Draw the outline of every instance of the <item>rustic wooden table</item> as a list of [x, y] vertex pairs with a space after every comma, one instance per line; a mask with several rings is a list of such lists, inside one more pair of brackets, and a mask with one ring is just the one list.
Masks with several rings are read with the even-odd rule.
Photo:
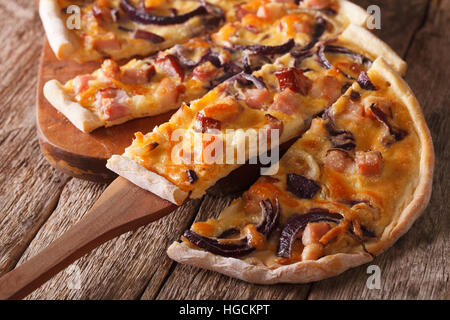
[[[375, 3], [381, 7], [382, 27], [377, 34], [392, 46], [409, 64], [407, 79], [421, 103], [433, 136], [436, 153], [436, 169], [433, 194], [429, 207], [408, 233], [389, 251], [372, 261], [381, 268], [381, 289], [370, 290], [366, 288], [367, 265], [346, 272], [338, 277], [312, 284], [263, 286], [252, 285], [211, 272], [175, 263], [166, 256], [165, 250], [193, 221], [217, 214], [233, 197], [216, 198], [209, 196], [189, 203], [162, 220], [108, 242], [81, 259], [29, 296], [28, 299], [449, 299], [450, 203], [448, 196], [450, 181], [446, 174], [450, 173], [450, 31], [450, 0], [360, 0], [356, 2], [365, 7]], [[0, 276], [36, 254], [80, 219], [107, 186], [68, 177], [54, 170], [41, 155], [35, 130], [35, 93], [38, 64], [43, 40], [43, 31], [34, 2], [29, 0], [0, 1], [0, 111]]]

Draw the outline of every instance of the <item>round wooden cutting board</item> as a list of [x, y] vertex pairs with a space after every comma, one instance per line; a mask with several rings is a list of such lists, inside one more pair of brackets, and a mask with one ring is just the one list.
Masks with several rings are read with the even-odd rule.
[[174, 112], [170, 112], [162, 115], [133, 120], [126, 123], [108, 128], [100, 128], [88, 134], [80, 131], [65, 118], [62, 114], [52, 107], [43, 94], [43, 86], [48, 80], [56, 79], [63, 83], [80, 74], [92, 72], [101, 66], [99, 62], [93, 62], [81, 64], [69, 61], [61, 61], [57, 59], [45, 40], [40, 62], [37, 89], [37, 131], [42, 152], [48, 161], [56, 168], [71, 176], [98, 182], [107, 182], [112, 180], [116, 175], [105, 167], [106, 161], [114, 154], [121, 154], [127, 146], [131, 144], [135, 132], [140, 131], [146, 133], [152, 130], [155, 126], [167, 121]]
[[[135, 132], [141, 131], [145, 134], [161, 123], [166, 122], [175, 111], [160, 115], [130, 121], [123, 124], [107, 128], [100, 128], [88, 134], [79, 130], [48, 102], [43, 93], [43, 87], [46, 82], [52, 79], [58, 79], [62, 84], [80, 74], [90, 73], [100, 67], [100, 62], [92, 62], [81, 64], [70, 61], [61, 61], [56, 58], [47, 41], [43, 47], [39, 69], [37, 91], [37, 129], [41, 150], [46, 159], [57, 169], [71, 176], [97, 182], [111, 182], [117, 175], [106, 168], [106, 161], [114, 154], [122, 154], [125, 148], [130, 145], [134, 137]], [[208, 193], [219, 196], [244, 190], [254, 182], [260, 174], [260, 165], [244, 165], [230, 174], [227, 178], [218, 181], [216, 185], [207, 191]], [[280, 146], [280, 153], [283, 154], [295, 139]]]

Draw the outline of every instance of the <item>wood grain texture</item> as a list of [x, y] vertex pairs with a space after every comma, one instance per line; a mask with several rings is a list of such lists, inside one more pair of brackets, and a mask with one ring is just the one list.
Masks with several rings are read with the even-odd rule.
[[[447, 195], [450, 185], [447, 175], [450, 169], [449, 138], [450, 118], [447, 111], [450, 102], [448, 85], [450, 76], [449, 66], [449, 1], [404, 0], [361, 0], [356, 2], [365, 6], [376, 4], [382, 8], [382, 28], [377, 34], [408, 60], [409, 68], [407, 79], [421, 102], [434, 139], [436, 151], [436, 165], [435, 182], [431, 203], [427, 210], [410, 231], [387, 252], [373, 261], [382, 269], [382, 290], [367, 290], [365, 284], [367, 279], [366, 266], [351, 270], [338, 277], [310, 285], [255, 286], [211, 272], [176, 264], [167, 257], [164, 250], [196, 219], [203, 219], [217, 214], [233, 197], [217, 198], [210, 197], [187, 204], [171, 215], [158, 222], [110, 241], [75, 263], [76, 267], [64, 271], [27, 298], [32, 299], [221, 299], [308, 299], [449, 298], [449, 204]], [[80, 219], [107, 186], [74, 179], [70, 179], [52, 169], [40, 154], [35, 132], [33, 108], [38, 62], [43, 32], [33, 2], [28, 0], [0, 2], [0, 39], [3, 47], [0, 53], [0, 68], [4, 71], [0, 81], [0, 154], [4, 160], [0, 165], [0, 274], [12, 268], [22, 255], [20, 264], [38, 252]], [[78, 269], [80, 273], [80, 289], [68, 289]], [[430, 11], [426, 15], [428, 2]]]
[[[165, 256], [165, 248], [174, 239], [174, 235], [179, 233], [188, 226], [197, 207], [198, 201], [193, 201], [180, 208], [169, 216], [136, 231], [127, 233], [105, 244], [79, 260], [54, 278], [32, 294], [27, 298], [34, 299], [125, 299], [138, 298], [147, 285], [158, 288], [168, 270], [169, 259]], [[27, 260], [60, 236], [83, 217], [84, 213], [90, 208], [104, 190], [105, 186], [85, 181], [74, 179], [67, 185], [61, 196], [60, 204], [25, 252], [19, 263], [20, 264]], [[69, 285], [74, 278], [73, 270], [79, 271], [81, 290], [72, 290]]]
[[426, 13], [429, 2], [429, 0], [411, 0], [407, 1], [397, 0], [353, 0], [353, 2], [364, 8], [374, 5], [378, 6], [381, 11], [381, 30], [372, 30], [376, 35], [391, 46], [400, 56], [404, 56], [411, 44], [414, 37], [426, 18]]
[[[307, 295], [309, 285], [277, 285], [271, 286], [255, 285], [221, 275], [217, 273], [181, 264], [177, 264], [167, 281], [165, 283], [157, 299], [221, 299], [225, 300], [244, 299], [304, 299]], [[207, 196], [204, 200], [196, 217], [196, 221], [203, 221], [211, 217], [215, 217], [230, 203], [233, 198], [232, 196], [217, 198]], [[154, 297], [147, 295], [147, 290], [141, 298], [145, 299]]]
[[52, 169], [48, 163], [42, 158], [35, 132], [35, 115], [33, 108], [35, 101], [35, 90], [38, 60], [41, 49], [41, 37], [35, 36], [43, 32], [40, 21], [36, 13], [32, 2], [26, 0], [14, 1], [10, 4], [5, 2], [0, 2], [0, 42], [2, 46], [0, 53], [0, 62], [2, 73], [0, 80], [0, 144], [0, 214], [0, 275], [12, 269], [35, 234], [52, 212], [58, 201], [59, 195], [68, 178]]

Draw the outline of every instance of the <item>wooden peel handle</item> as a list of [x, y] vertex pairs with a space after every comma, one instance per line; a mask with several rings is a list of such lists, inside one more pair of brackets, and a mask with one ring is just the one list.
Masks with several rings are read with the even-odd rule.
[[0, 278], [0, 299], [20, 299], [25, 297], [79, 258], [105, 242], [119, 235], [156, 220], [170, 213], [177, 207], [173, 204], [160, 198], [155, 195], [136, 186], [123, 178], [119, 177], [108, 187], [91, 209], [80, 221], [38, 254], [15, 269]]

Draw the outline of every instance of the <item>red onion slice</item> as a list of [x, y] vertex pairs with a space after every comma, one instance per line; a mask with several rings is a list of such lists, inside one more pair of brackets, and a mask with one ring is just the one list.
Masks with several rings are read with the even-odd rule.
[[272, 201], [268, 200], [261, 201], [260, 205], [262, 209], [263, 219], [256, 227], [259, 232], [268, 238], [277, 224], [281, 213], [281, 209], [277, 198], [275, 206], [273, 205]]
[[350, 57], [357, 62], [357, 63], [362, 64], [369, 68], [370, 68], [371, 64], [372, 64], [372, 60], [365, 56], [361, 54], [355, 52], [347, 48], [340, 46], [330, 45], [326, 45], [325, 48], [325, 52], [330, 53], [338, 54], [342, 54], [346, 55]]
[[162, 37], [154, 33], [143, 30], [138, 29], [134, 31], [132, 35], [132, 38], [137, 39], [143, 39], [149, 41], [153, 43], [161, 43], [165, 41], [166, 40]]
[[370, 79], [366, 72], [362, 71], [360, 74], [357, 81], [361, 88], [365, 90], [367, 90], [376, 91], [377, 89]]
[[286, 224], [283, 229], [281, 233], [278, 251], [276, 256], [288, 258], [291, 256], [292, 247], [296, 238], [298, 233], [305, 229], [308, 223], [313, 222], [320, 222], [324, 221], [339, 224], [343, 218], [342, 214], [332, 213], [325, 209], [319, 208], [315, 208], [304, 214], [297, 214], [291, 217]]
[[256, 249], [252, 247], [246, 242], [238, 243], [222, 243], [218, 240], [202, 236], [195, 232], [191, 230], [186, 230], [183, 235], [187, 239], [192, 243], [198, 247], [214, 254], [215, 254], [227, 257], [239, 257], [244, 256], [250, 253]]
[[248, 74], [244, 72], [242, 72], [232, 77], [227, 80], [229, 82], [238, 81], [242, 81], [240, 82], [246, 81], [250, 82], [255, 85], [256, 88], [259, 89], [265, 89], [266, 87], [265, 83], [260, 79], [252, 75]]
[[314, 196], [321, 188], [316, 182], [303, 176], [292, 173], [288, 173], [287, 176], [287, 187], [288, 191], [292, 193], [297, 197], [301, 199], [310, 199], [314, 197]]
[[294, 47], [295, 43], [294, 39], [290, 39], [285, 43], [277, 46], [257, 45], [236, 45], [233, 47], [239, 50], [248, 50], [259, 54], [266, 55], [283, 54], [288, 52]]
[[370, 109], [377, 119], [379, 121], [383, 123], [387, 130], [389, 134], [390, 135], [386, 136], [382, 139], [382, 143], [387, 146], [391, 145], [394, 142], [399, 141], [405, 138], [408, 134], [406, 130], [399, 128], [395, 126], [390, 123], [387, 116], [386, 115], [380, 108], [376, 107], [375, 103], [370, 106]]
[[343, 149], [348, 151], [352, 150], [356, 147], [354, 135], [350, 131], [338, 129], [335, 122], [333, 118], [330, 114], [328, 109], [326, 109], [321, 117], [324, 121], [324, 126], [328, 133], [331, 141], [334, 147], [339, 149]]
[[[249, 254], [256, 249], [250, 245], [247, 237], [241, 238], [242, 239], [229, 240], [229, 242], [225, 242], [218, 240], [233, 234], [236, 234], [239, 230], [232, 228], [222, 233], [218, 238], [210, 238], [202, 236], [192, 230], [188, 230], [182, 235], [192, 243], [198, 247], [215, 254], [227, 257], [240, 257]], [[263, 216], [261, 222], [256, 227], [258, 231], [268, 238], [277, 224], [280, 216], [280, 207], [277, 199], [274, 207], [273, 203], [269, 200], [265, 200], [260, 202]]]
[[169, 25], [175, 24], [179, 24], [183, 23], [192, 18], [196, 16], [203, 15], [207, 15], [208, 11], [204, 5], [184, 14], [179, 15], [165, 16], [160, 16], [151, 14], [142, 9], [138, 9], [131, 4], [128, 0], [121, 0], [120, 5], [121, 9], [125, 12], [130, 19], [136, 22], [143, 24]]

